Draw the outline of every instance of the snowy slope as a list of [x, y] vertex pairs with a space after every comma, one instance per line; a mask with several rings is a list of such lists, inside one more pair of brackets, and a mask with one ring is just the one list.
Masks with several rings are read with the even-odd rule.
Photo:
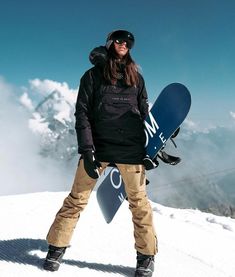
[[[132, 224], [127, 202], [123, 204], [113, 222], [109, 225], [105, 223], [97, 204], [95, 191], [92, 195], [89, 204], [83, 213], [73, 237], [71, 246], [67, 251], [60, 269], [57, 273], [46, 272], [41, 269], [42, 263], [47, 251], [47, 246], [44, 239], [56, 212], [60, 207], [64, 198], [68, 192], [46, 192], [40, 193], [0, 197], [0, 218], [1, 222], [0, 253], [0, 277], [53, 276], [83, 276], [133, 276], [135, 265], [135, 251], [133, 247]], [[233, 277], [235, 273], [234, 257], [235, 249], [235, 220], [228, 218], [215, 216], [198, 211], [173, 209], [152, 203], [154, 211], [154, 218], [159, 240], [159, 253], [156, 259], [156, 268], [154, 276], [167, 277]]]

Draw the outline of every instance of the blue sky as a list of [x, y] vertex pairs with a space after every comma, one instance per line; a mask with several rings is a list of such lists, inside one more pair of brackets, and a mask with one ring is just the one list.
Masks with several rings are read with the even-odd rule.
[[235, 61], [235, 1], [231, 0], [132, 0], [118, 1], [104, 0], [100, 1], [96, 0], [79, 1], [71, 0], [1, 0], [0, 15], [0, 74], [10, 83], [20, 87], [28, 85], [28, 80], [36, 78], [54, 80], [60, 82], [67, 82], [70, 87], [75, 88], [79, 85], [79, 80], [82, 74], [91, 66], [88, 59], [89, 52], [93, 47], [104, 44], [107, 34], [114, 29], [123, 28], [132, 31], [136, 38], [136, 44], [131, 55], [142, 68], [151, 103], [163, 87], [172, 82], [182, 82], [191, 90], [193, 102], [192, 109], [189, 116], [192, 120], [207, 124], [212, 123], [229, 124], [231, 119], [229, 115], [230, 111], [235, 111], [235, 87], [234, 83]]

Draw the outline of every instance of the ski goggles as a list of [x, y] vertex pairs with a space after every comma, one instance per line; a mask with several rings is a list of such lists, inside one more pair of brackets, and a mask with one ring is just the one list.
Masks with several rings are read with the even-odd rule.
[[117, 43], [118, 44], [123, 44], [121, 43], [126, 42], [126, 45], [128, 49], [130, 49], [134, 46], [134, 42], [135, 40], [133, 34], [127, 31], [123, 30], [118, 30], [113, 32], [109, 35], [107, 42], [108, 41], [112, 41]]
[[129, 48], [129, 50], [132, 46], [128, 40], [124, 39], [118, 39], [114, 40], [114, 42], [120, 45], [124, 43], [126, 43], [127, 48]]

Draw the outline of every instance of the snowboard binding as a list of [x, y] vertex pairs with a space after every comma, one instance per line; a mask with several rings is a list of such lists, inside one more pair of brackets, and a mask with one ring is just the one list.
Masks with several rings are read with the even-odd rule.
[[[158, 152], [157, 157], [158, 157], [165, 163], [172, 165], [177, 165], [181, 160], [181, 158], [176, 156], [173, 156], [168, 154], [164, 151], [163, 150], [165, 146], [163, 146], [161, 150]], [[171, 141], [175, 147], [176, 149], [177, 147], [177, 146], [174, 140], [175, 137], [179, 134], [180, 128], [181, 127], [178, 127], [175, 132], [174, 132], [170, 138]]]
[[[181, 160], [181, 158], [176, 156], [173, 156], [168, 154], [164, 151], [162, 150], [165, 148], [165, 144], [158, 153], [156, 157], [153, 159], [151, 159], [147, 154], [143, 160], [143, 164], [144, 164], [146, 170], [150, 170], [158, 167], [159, 165], [159, 163], [157, 159], [158, 158], [165, 163], [169, 164], [170, 165], [177, 165]], [[174, 140], [175, 137], [179, 134], [180, 128], [180, 126], [172, 135], [170, 138], [170, 139], [175, 147], [176, 149], [177, 147], [177, 146]]]
[[160, 150], [157, 156], [158, 157], [165, 163], [172, 165], [177, 165], [181, 160], [181, 158], [176, 156], [173, 156], [168, 154], [164, 151], [162, 151]]

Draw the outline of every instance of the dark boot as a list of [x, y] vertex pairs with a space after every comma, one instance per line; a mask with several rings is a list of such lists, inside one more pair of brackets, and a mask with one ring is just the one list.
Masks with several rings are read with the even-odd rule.
[[137, 253], [137, 264], [135, 273], [135, 277], [151, 277], [153, 273], [154, 269], [154, 256], [150, 255], [144, 255], [138, 252]]
[[56, 271], [58, 270], [64, 254], [66, 249], [66, 247], [57, 247], [50, 245], [49, 246], [49, 247], [47, 255], [45, 260], [43, 266], [44, 269], [50, 271]]

